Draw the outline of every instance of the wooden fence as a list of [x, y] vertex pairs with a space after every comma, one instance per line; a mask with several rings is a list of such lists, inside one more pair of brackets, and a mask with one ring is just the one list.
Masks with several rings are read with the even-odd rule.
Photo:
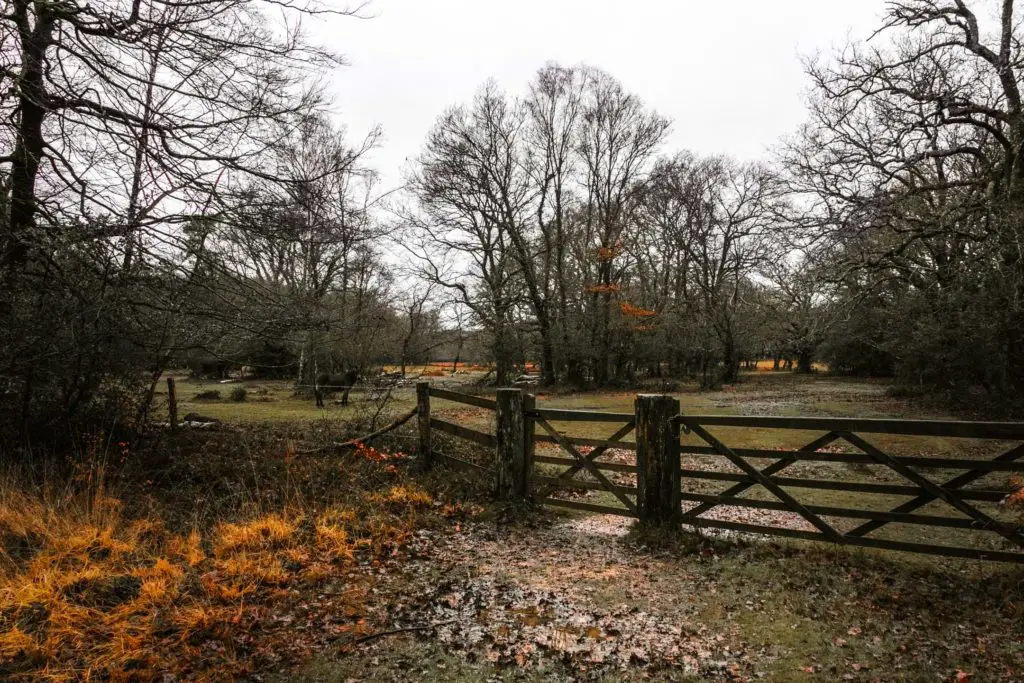
[[[678, 401], [670, 396], [639, 395], [632, 414], [538, 408], [534, 397], [517, 389], [499, 389], [495, 400], [432, 388], [425, 383], [418, 385], [419, 451], [429, 466], [436, 458], [454, 466], [492, 471], [500, 498], [529, 498], [548, 505], [744, 533], [763, 534], [936, 555], [1024, 563], [1024, 527], [998, 519], [977, 504], [986, 503], [989, 510], [1008, 496], [1008, 489], [971, 487], [989, 474], [1008, 478], [1014, 473], [1024, 474], [1024, 423], [872, 419], [680, 415]], [[868, 439], [877, 437], [941, 437], [997, 443], [1004, 451], [994, 459], [893, 455]], [[774, 449], [732, 447], [708, 430], [723, 428], [738, 441], [749, 428], [818, 434], [798, 448]], [[494, 435], [430, 416], [431, 397], [493, 411], [496, 425]], [[783, 470], [806, 462], [835, 463], [882, 471], [883, 482], [780, 476]], [[431, 435], [434, 430], [495, 450], [494, 470], [440, 454], [432, 445]], [[953, 539], [966, 541], [958, 545], [881, 538], [875, 533], [892, 523], [955, 530]], [[898, 498], [902, 501], [883, 510], [806, 502], [795, 491], [852, 493], [857, 503]], [[717, 508], [745, 508], [781, 513], [799, 524], [756, 524], [707, 516]], [[613, 424], [606, 440], [568, 436], [551, 423], [570, 424], [579, 422]], [[553, 496], [565, 488], [606, 491], [619, 504], [600, 504]], [[611, 451], [636, 452], [632, 462], [611, 462], [600, 459]], [[536, 443], [556, 444], [564, 455], [537, 455]], [[711, 493], [693, 490], [712, 482], [729, 484], [724, 489]], [[711, 463], [711, 468], [683, 467], [681, 457]], [[931, 503], [941, 504], [943, 514], [919, 512]], [[611, 480], [624, 475], [637, 483]], [[681, 436], [698, 443], [682, 445]], [[543, 475], [535, 466], [548, 465]], [[635, 431], [634, 441], [624, 440]]]

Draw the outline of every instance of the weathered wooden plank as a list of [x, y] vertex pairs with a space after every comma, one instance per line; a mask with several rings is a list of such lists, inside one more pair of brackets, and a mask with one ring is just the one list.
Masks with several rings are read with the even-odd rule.
[[430, 386], [428, 382], [421, 382], [416, 384], [418, 426], [418, 452], [424, 469], [430, 469], [432, 465], [433, 454], [431, 438], [430, 393]]
[[[895, 495], [918, 496], [922, 490], [915, 486], [813, 479], [772, 476], [771, 480], [779, 485], [786, 487], [857, 492], [884, 495]], [[686, 469], [682, 469], [681, 474], [684, 478], [720, 481], [755, 483], [751, 477], [741, 473]], [[964, 500], [998, 502], [1005, 498], [1007, 492], [992, 490], [949, 490], [950, 494]]]
[[843, 438], [877, 460], [913, 483], [921, 487], [926, 493], [942, 500], [960, 512], [976, 520], [980, 528], [993, 531], [1024, 549], [1024, 536], [1019, 529], [996, 520], [967, 503], [952, 496], [943, 488], [907, 467], [897, 462], [890, 456], [856, 434], [844, 433]]
[[640, 519], [666, 522], [678, 519], [681, 515], [680, 504], [680, 484], [679, 425], [673, 419], [679, 412], [679, 400], [667, 395], [639, 395], [635, 400], [636, 424], [638, 487], [637, 506]]
[[588, 411], [553, 409], [538, 409], [532, 412], [531, 416], [551, 421], [575, 421], [598, 422], [629, 422], [634, 419], [634, 415], [630, 413], [615, 413]]
[[[911, 552], [941, 556], [1016, 563], [1024, 563], [1024, 553], [1009, 552], [926, 544], [871, 538], [842, 536], [838, 544], [842, 545]], [[762, 526], [743, 523], [701, 518], [697, 518], [684, 523], [688, 525], [728, 530], [746, 533], [793, 538], [816, 541], [828, 540], [821, 533]]]
[[[607, 442], [608, 444], [616, 442], [634, 429], [634, 423], [631, 421], [619, 429], [611, 436]], [[609, 449], [609, 445], [604, 445], [595, 448], [585, 456], [589, 461], [593, 462], [605, 452]], [[583, 469], [583, 465], [577, 464], [559, 474], [558, 479], [570, 479], [577, 473]], [[540, 497], [546, 497], [551, 491], [539, 491]], [[563, 435], [562, 438], [570, 443], [574, 443]], [[550, 437], [557, 443], [557, 439]]]
[[459, 425], [436, 418], [430, 418], [429, 424], [431, 428], [448, 434], [456, 437], [472, 441], [488, 448], [494, 448], [496, 444], [495, 436], [464, 427]]
[[[956, 469], [975, 470], [987, 472], [1024, 472], [1024, 463], [993, 460], [975, 460], [958, 458], [900, 456], [891, 456], [899, 463], [913, 467], [940, 469]], [[782, 459], [791, 458], [802, 461], [835, 462], [854, 464], [879, 464], [876, 460], [865, 454], [853, 453], [812, 453], [787, 450], [751, 449], [736, 448], [732, 451], [743, 458], [768, 459]], [[681, 449], [682, 455], [692, 455], [722, 457], [721, 453], [710, 447], [682, 445]]]
[[[604, 484], [597, 482], [577, 479], [567, 480], [557, 478], [542, 476], [535, 476], [534, 479], [536, 483], [550, 486], [552, 490], [561, 488], [570, 489], [603, 490], [607, 490]], [[613, 485], [614, 489], [626, 495], [637, 495], [637, 487]]]
[[938, 436], [987, 439], [1024, 440], [1024, 422], [996, 422], [917, 420], [861, 418], [795, 417], [707, 415], [682, 415], [677, 418], [683, 425], [746, 427], [785, 429], [897, 434], [903, 435]]
[[614, 491], [614, 487], [594, 464], [579, 453], [573, 445], [565, 442], [563, 437], [544, 419], [539, 419], [538, 422], [542, 428], [555, 438], [560, 440], [559, 445], [576, 459], [577, 463], [586, 468], [594, 478], [606, 485], [607, 490], [611, 491], [631, 512], [636, 513], [636, 505], [625, 496]]
[[[836, 440], [838, 436], [835, 432], [830, 432], [809, 443], [797, 451], [812, 453]], [[789, 457], [777, 461], [762, 470], [761, 474], [769, 477], [797, 462], [795, 458]], [[727, 496], [734, 496], [757, 484], [759, 482], [753, 481], [749, 483], [738, 483], [721, 494]], [[687, 512], [686, 517], [695, 517], [710, 509], [713, 504], [703, 504], [694, 509]]]
[[[565, 436], [565, 439], [576, 446], [584, 446], [597, 448], [602, 447], [609, 449], [614, 449], [636, 451], [636, 443], [624, 441], [575, 437]], [[549, 443], [558, 444], [557, 440], [546, 434], [535, 434], [534, 441], [538, 443]]]
[[[967, 496], [967, 492], [956, 490], [985, 476], [989, 472], [975, 469], [963, 473], [941, 484], [941, 488], [945, 490], [950, 494], [964, 500], [971, 500]], [[901, 504], [892, 510], [896, 512], [911, 512], [933, 501], [935, 497], [927, 493], [922, 494], [918, 493], [916, 498]], [[1013, 462], [1024, 456], [1024, 443], [1013, 448], [994, 459], [995, 462]], [[851, 536], [863, 536], [881, 527], [884, 523], [869, 521], [848, 532]], [[995, 500], [1001, 500], [1005, 494], [996, 494], [1001, 496]]]
[[471, 471], [487, 473], [493, 473], [492, 469], [452, 456], [437, 452], [436, 457], [445, 464], [454, 468], [466, 471]]
[[[616, 463], [610, 463], [598, 461], [591, 463], [598, 469], [606, 471], [636, 473], [637, 469], [635, 465], [631, 465]], [[577, 464], [577, 461], [569, 458], [551, 456], [535, 455], [534, 460], [537, 463], [559, 465], [571, 467]]]
[[430, 395], [437, 398], [465, 404], [487, 409], [492, 410], [496, 410], [496, 401], [491, 399], [446, 390], [433, 387], [429, 390]]
[[[934, 515], [921, 515], [883, 511], [873, 511], [821, 505], [805, 504], [806, 509], [823, 516], [859, 519], [865, 519], [937, 527], [982, 530], [981, 525], [976, 521], [966, 518], [945, 517]], [[786, 511], [790, 510], [784, 503], [731, 496], [682, 492], [681, 496], [684, 501], [710, 503], [714, 506], [734, 506], [768, 510]]]
[[538, 501], [542, 504], [604, 514], [609, 514], [635, 518], [636, 514], [626, 508], [618, 508], [587, 503], [549, 498], [545, 498]]
[[496, 485], [498, 498], [506, 500], [525, 497], [526, 493], [526, 477], [525, 446], [524, 442], [525, 428], [523, 410], [523, 392], [518, 389], [501, 388], [497, 392], [496, 425], [496, 466], [497, 476]]
[[790, 510], [797, 513], [821, 531], [827, 539], [834, 540], [838, 538], [837, 531], [809, 510], [787, 492], [771, 481], [769, 477], [751, 465], [699, 425], [690, 425], [691, 430], [710, 445], [716, 448], [736, 466], [754, 478], [761, 485], [779, 499], [787, 504]]

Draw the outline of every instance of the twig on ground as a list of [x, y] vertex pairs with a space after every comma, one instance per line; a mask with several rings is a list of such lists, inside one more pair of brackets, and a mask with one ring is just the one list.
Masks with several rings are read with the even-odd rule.
[[343, 653], [354, 647], [379, 638], [405, 633], [429, 630], [454, 623], [458, 622], [458, 618], [445, 621], [432, 623], [415, 626], [405, 627], [382, 631], [380, 631], [362, 636], [342, 645], [340, 649]]
[[298, 454], [306, 455], [343, 450], [350, 448], [354, 448], [360, 443], [365, 443], [373, 439], [389, 432], [399, 427], [417, 414], [417, 409], [413, 408], [411, 411], [388, 425], [367, 435], [341, 443], [328, 444], [317, 448], [297, 451]]

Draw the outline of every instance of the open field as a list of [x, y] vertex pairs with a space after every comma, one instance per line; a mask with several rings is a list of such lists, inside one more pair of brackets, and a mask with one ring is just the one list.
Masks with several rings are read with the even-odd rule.
[[[311, 391], [300, 393], [296, 392], [293, 382], [280, 380], [252, 380], [224, 382], [213, 380], [195, 380], [183, 375], [176, 375], [179, 418], [192, 411], [231, 423], [334, 420], [350, 420], [362, 411], [375, 410], [377, 392], [368, 393], [363, 384], [357, 384], [350, 394], [350, 406], [341, 406], [336, 401], [340, 394], [327, 401], [324, 408], [317, 408]], [[395, 390], [388, 404], [394, 410], [409, 410], [415, 403], [415, 393], [413, 388], [401, 388]], [[166, 385], [160, 384], [156, 413], [166, 415]], [[237, 387], [245, 387], [247, 394], [246, 400], [242, 402], [231, 401], [230, 392]], [[221, 397], [212, 400], [197, 398], [200, 394], [217, 391]]]

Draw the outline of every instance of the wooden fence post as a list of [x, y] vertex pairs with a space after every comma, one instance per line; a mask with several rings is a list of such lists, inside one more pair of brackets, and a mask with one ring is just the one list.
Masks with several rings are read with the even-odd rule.
[[175, 381], [173, 377], [167, 377], [168, 400], [169, 422], [170, 429], [172, 432], [176, 430], [177, 426], [177, 405]]
[[420, 382], [416, 384], [418, 428], [419, 434], [418, 451], [423, 469], [430, 469], [433, 464], [433, 454], [431, 440], [429, 382]]
[[536, 397], [532, 394], [524, 394], [523, 399], [524, 425], [523, 447], [524, 451], [523, 474], [523, 497], [532, 498], [533, 494], [533, 476], [535, 444], [536, 419], [525, 414], [536, 409]]
[[524, 440], [525, 432], [522, 391], [518, 389], [498, 389], [496, 399], [496, 450], [497, 496], [500, 500], [524, 497], [526, 481], [525, 471], [526, 457]]
[[641, 520], [662, 521], [672, 521], [681, 518], [679, 425], [674, 419], [679, 413], [679, 401], [671, 396], [659, 395], [638, 395], [635, 404], [636, 419], [638, 515]]

